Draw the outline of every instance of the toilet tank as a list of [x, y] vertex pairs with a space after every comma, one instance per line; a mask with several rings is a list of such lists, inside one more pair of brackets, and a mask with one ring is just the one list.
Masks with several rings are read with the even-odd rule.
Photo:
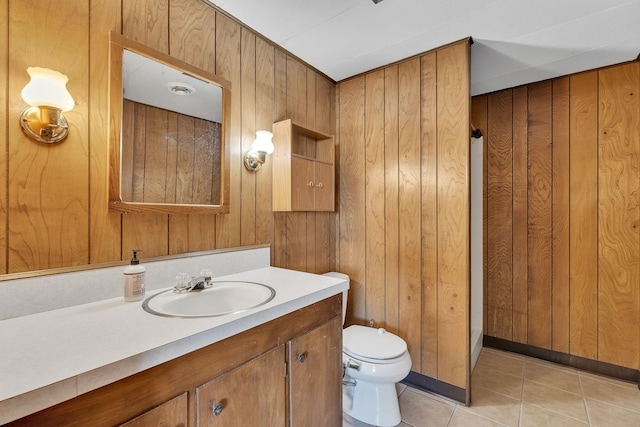
[[[344, 327], [346, 316], [347, 303], [348, 295], [348, 290], [343, 291], [342, 310], [342, 323]], [[344, 280], [349, 283], [350, 279], [348, 275], [338, 272], [327, 272], [322, 275]]]

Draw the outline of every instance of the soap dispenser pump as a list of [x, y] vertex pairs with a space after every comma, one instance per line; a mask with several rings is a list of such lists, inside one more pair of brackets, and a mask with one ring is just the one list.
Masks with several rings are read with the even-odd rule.
[[144, 298], [145, 294], [145, 274], [146, 270], [144, 266], [140, 265], [140, 262], [138, 258], [138, 253], [143, 251], [134, 249], [132, 258], [129, 265], [124, 270], [124, 300], [128, 302], [138, 301]]

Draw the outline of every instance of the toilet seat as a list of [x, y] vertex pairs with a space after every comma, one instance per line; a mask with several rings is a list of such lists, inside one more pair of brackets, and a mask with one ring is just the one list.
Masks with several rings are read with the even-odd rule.
[[407, 346], [405, 341], [396, 335], [388, 332], [382, 328], [377, 329], [358, 325], [353, 325], [343, 330], [343, 352], [349, 356], [372, 363], [385, 364], [398, 362], [407, 351]]

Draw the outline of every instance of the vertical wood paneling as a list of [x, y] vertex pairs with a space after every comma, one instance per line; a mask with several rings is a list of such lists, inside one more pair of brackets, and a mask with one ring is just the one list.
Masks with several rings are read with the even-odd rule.
[[462, 388], [468, 388], [470, 341], [469, 318], [470, 232], [469, 228], [470, 216], [469, 171], [470, 156], [469, 117], [470, 102], [469, 91], [469, 43], [460, 43], [437, 52], [437, 88], [438, 110], [437, 141], [438, 163], [438, 282], [438, 379]]
[[422, 302], [422, 344], [421, 365], [423, 374], [433, 377], [437, 377], [438, 355], [438, 341], [432, 337], [437, 337], [438, 331], [438, 263], [437, 241], [438, 221], [437, 214], [438, 210], [437, 191], [438, 186], [437, 175], [437, 81], [436, 53], [432, 52], [421, 57], [421, 126], [422, 130], [421, 141], [421, 217], [422, 249], [421, 275], [423, 291]]
[[528, 89], [526, 86], [513, 89], [513, 145], [512, 176], [513, 180], [512, 186], [513, 219], [512, 242], [513, 242], [512, 253], [513, 266], [511, 267], [513, 280], [512, 285], [513, 323], [512, 332], [514, 341], [523, 343], [527, 343], [528, 319], [528, 300], [529, 296], [528, 279], [528, 154], [527, 136], [528, 132]]
[[[9, 103], [8, 123], [14, 124], [9, 127], [8, 155], [8, 228], [9, 234], [8, 273], [84, 264], [89, 262], [89, 205], [88, 114], [89, 64], [89, 46], [88, 42], [89, 6], [87, 2], [76, 0], [57, 5], [56, 19], [51, 19], [50, 11], [33, 1], [13, 2], [9, 8], [8, 59], [8, 95], [13, 101]], [[26, 106], [19, 94], [29, 80], [26, 68], [33, 65], [33, 58], [38, 58], [38, 65], [59, 71], [69, 77], [68, 89], [76, 103], [73, 110], [65, 114], [70, 126], [69, 135], [63, 144], [49, 145], [37, 143], [25, 136], [18, 125], [20, 113]], [[66, 42], [60, 44], [57, 37]], [[73, 21], [76, 25], [68, 26]]]
[[512, 91], [503, 91], [489, 95], [487, 108], [488, 122], [487, 140], [486, 145], [488, 153], [487, 179], [488, 239], [488, 278], [487, 289], [492, 298], [488, 301], [487, 314], [487, 334], [505, 339], [511, 339], [512, 333], [511, 325], [512, 309], [512, 232], [511, 228], [512, 212], [512, 137]]
[[[195, 2], [191, 0], [171, 0], [169, 6], [170, 25], [169, 26], [170, 41], [169, 53], [173, 56], [193, 65], [215, 74], [215, 27], [215, 11], [201, 2]], [[169, 250], [172, 254], [211, 249], [215, 248], [215, 215], [169, 215]], [[188, 170], [189, 164], [183, 162], [181, 174]]]
[[[640, 84], [639, 65], [633, 62], [493, 93], [489, 97], [513, 93], [513, 118], [492, 121], [489, 107], [488, 135], [492, 135], [496, 130], [511, 127], [513, 131], [513, 176], [495, 181], [498, 186], [513, 186], [513, 222], [509, 225], [513, 234], [513, 341], [631, 368], [638, 367], [640, 311], [640, 290], [628, 283], [635, 283], [640, 272], [639, 189], [640, 126], [638, 93]], [[496, 259], [490, 248], [504, 240], [495, 236], [495, 226], [489, 223], [488, 242], [489, 276]], [[504, 298], [503, 291], [488, 286], [486, 290], [489, 307]], [[487, 196], [491, 218], [492, 193], [489, 189]]]
[[[288, 118], [287, 115], [287, 56], [283, 51], [276, 50], [275, 55], [275, 76], [274, 103], [275, 115], [274, 120], [279, 121]], [[287, 213], [277, 211], [274, 215], [274, 249], [271, 253], [272, 261], [273, 265], [279, 267], [286, 267], [286, 262], [288, 258], [289, 249], [286, 244], [286, 223]]]
[[394, 65], [385, 68], [385, 169], [384, 173], [385, 189], [385, 322], [387, 329], [393, 333], [399, 333], [399, 274], [398, 265], [399, 243], [399, 232], [398, 173], [398, 137], [399, 133], [398, 126], [398, 107], [399, 103], [398, 66]]
[[[286, 256], [287, 224], [271, 212], [270, 162], [257, 174], [250, 174], [256, 186], [242, 185], [241, 135], [254, 135], [255, 128], [270, 129], [274, 120], [287, 118], [289, 112], [328, 132], [335, 132], [335, 84], [294, 59], [293, 76], [287, 77], [287, 54], [263, 39], [246, 42], [256, 37], [250, 30], [221, 14], [218, 23], [215, 7], [198, 0], [94, 0], [84, 3], [21, 2], [11, 6], [11, 18], [7, 0], [0, 3], [0, 36], [0, 52], [6, 61], [0, 68], [0, 77], [10, 82], [2, 90], [3, 103], [0, 112], [8, 120], [0, 121], [0, 134], [9, 154], [20, 145], [19, 156], [0, 159], [7, 171], [21, 170], [17, 174], [31, 174], [28, 182], [21, 176], [2, 174], [5, 184], [0, 191], [0, 218], [14, 234], [0, 237], [3, 249], [10, 252], [17, 271], [128, 259], [132, 248], [145, 249], [144, 256], [173, 254], [236, 245], [242, 243], [272, 243], [273, 260]], [[227, 215], [146, 215], [109, 213], [107, 203], [108, 161], [107, 121], [109, 78], [108, 31], [122, 31], [124, 35], [196, 66], [215, 73], [232, 82], [231, 141], [231, 213]], [[66, 115], [70, 122], [71, 134], [64, 144], [53, 147], [40, 146], [25, 139], [18, 128], [14, 138], [12, 127], [5, 124], [15, 122], [23, 105], [18, 94], [27, 81], [26, 69], [27, 51], [33, 52], [46, 62], [38, 64], [60, 70], [70, 77], [68, 87], [77, 102], [76, 108]], [[289, 232], [290, 263], [318, 271], [335, 270], [337, 214], [328, 213], [306, 224], [306, 214], [295, 224], [305, 226], [306, 233], [298, 234], [296, 225]], [[178, 133], [178, 138], [165, 141], [164, 162], [169, 170], [205, 169], [205, 165], [195, 165], [193, 155], [187, 160]], [[172, 180], [157, 187], [157, 193], [173, 199], [185, 191]], [[130, 129], [140, 136], [148, 137], [147, 122], [140, 109], [137, 124]], [[295, 88], [287, 111], [287, 81], [298, 83], [299, 74], [305, 75], [300, 91]], [[131, 152], [130, 161], [143, 165], [145, 151]], [[24, 197], [21, 188], [27, 188], [29, 195], [45, 194], [36, 204]], [[0, 271], [8, 271], [9, 254], [0, 254]], [[171, 118], [166, 126], [178, 129], [185, 124]], [[245, 207], [256, 205], [254, 210], [240, 210], [241, 197]], [[295, 252], [310, 245], [312, 249], [302, 255]], [[254, 221], [241, 221], [241, 216], [253, 215]], [[138, 181], [145, 175], [140, 168], [135, 174]], [[136, 185], [142, 201], [144, 186]], [[215, 192], [208, 190], [207, 198], [217, 197]], [[5, 107], [16, 105], [16, 110], [7, 111]]]
[[[401, 303], [401, 309], [399, 313], [399, 328], [408, 346], [409, 353], [421, 355], [421, 309], [422, 297], [421, 274], [421, 239], [420, 164], [421, 160], [420, 147], [420, 97], [415, 94], [420, 94], [420, 59], [416, 58], [399, 64], [399, 155], [399, 214], [400, 218], [399, 229], [399, 299]], [[412, 360], [412, 370], [421, 371], [421, 359], [417, 357]]]
[[109, 65], [109, 31], [120, 31], [121, 19], [121, 7], [114, 7], [110, 0], [90, 0], [89, 41], [90, 50], [89, 61], [89, 156], [90, 232], [89, 263], [96, 263], [121, 260], [121, 214], [108, 212], [108, 167], [108, 145], [105, 141], [105, 135], [108, 135], [108, 107]]
[[[307, 105], [306, 101], [307, 93], [307, 76], [306, 67], [294, 58], [287, 56], [287, 74], [286, 85], [287, 115], [294, 121], [301, 123], [307, 123]], [[286, 267], [292, 269], [305, 271], [307, 266], [307, 248], [306, 239], [300, 239], [300, 236], [307, 236], [307, 212], [292, 212], [290, 213], [285, 213], [286, 221], [286, 238], [287, 252]]]
[[[336, 269], [336, 219], [338, 215], [334, 213], [324, 212], [316, 212], [316, 239], [315, 264], [316, 272], [323, 273]], [[334, 85], [326, 79], [316, 75], [316, 97], [315, 101], [316, 111], [316, 128], [327, 133], [335, 134], [335, 115], [332, 102], [334, 98]]]
[[597, 290], [598, 282], [598, 105], [598, 72], [591, 72], [570, 76], [570, 169], [570, 259], [569, 263], [570, 273], [570, 354], [593, 359], [597, 359], [598, 312]]
[[340, 135], [340, 218], [339, 231], [340, 249], [339, 270], [350, 276], [350, 287], [348, 300], [347, 323], [362, 322], [366, 320], [365, 303], [365, 226], [365, 181], [364, 177], [365, 163], [363, 154], [365, 145], [364, 136], [364, 77], [358, 77], [340, 84], [340, 106], [339, 115], [340, 119], [338, 131]]
[[[241, 121], [242, 125], [241, 142], [241, 154], [248, 152], [256, 136], [255, 120], [256, 110], [256, 36], [248, 30], [241, 28]], [[240, 245], [247, 245], [255, 244], [256, 238], [255, 234], [256, 222], [256, 203], [255, 199], [256, 185], [256, 173], [241, 166], [241, 189], [240, 224]]]
[[[274, 48], [258, 36], [256, 40], [256, 109], [255, 126], [257, 130], [271, 130], [274, 119], [274, 90], [275, 86], [274, 73]], [[271, 177], [272, 177], [271, 159], [267, 157], [267, 164], [256, 175], [256, 243], [260, 244], [274, 242], [274, 216], [272, 209]], [[276, 250], [272, 246], [272, 251]]]
[[366, 222], [365, 226], [366, 292], [366, 305], [365, 310], [367, 318], [384, 324], [385, 306], [385, 285], [384, 281], [385, 251], [385, 234], [384, 223], [385, 219], [384, 180], [379, 178], [384, 175], [384, 69], [365, 75], [365, 200]]
[[216, 58], [216, 74], [231, 82], [231, 109], [230, 118], [231, 122], [229, 139], [230, 145], [230, 192], [229, 196], [230, 210], [228, 215], [217, 215], [215, 228], [216, 248], [234, 247], [240, 245], [241, 190], [242, 162], [241, 141], [242, 137], [241, 116], [242, 99], [241, 72], [241, 29], [240, 25], [220, 13], [216, 13], [216, 46], [215, 50]]
[[[306, 271], [317, 273], [315, 262], [316, 256], [316, 212], [306, 212]], [[306, 81], [307, 82], [306, 97], [307, 101], [306, 106], [307, 126], [314, 129], [317, 128], [316, 123], [316, 113], [315, 109], [316, 101], [316, 75], [308, 69], [306, 71], [307, 76]], [[315, 150], [315, 144], [310, 140], [307, 141], [308, 150]], [[316, 181], [319, 179], [316, 176]]]
[[640, 258], [639, 218], [640, 208], [638, 204], [640, 134], [639, 63], [599, 70], [599, 113], [598, 214], [599, 267], [598, 294], [598, 360], [638, 369], [638, 335], [640, 311], [639, 302], [640, 288], [638, 290]]
[[[8, 29], [8, 25], [0, 29], [0, 58], [4, 58], [0, 64], [0, 81], [5, 82], [0, 88], [0, 129], [0, 170], [7, 171], [8, 159], [7, 155], [8, 149], [8, 143], [7, 139], [8, 133], [7, 119], [8, 115], [8, 88], [6, 84], [8, 76]], [[6, 173], [0, 173], [0, 223], [6, 224], [8, 204], [7, 197], [7, 177]], [[5, 227], [4, 231], [0, 232], [0, 273], [3, 274], [7, 272], [7, 233]], [[0, 3], [0, 22], [8, 22], [8, 8], [9, 4], [8, 0], [2, 0]]]
[[[162, 52], [168, 53], [169, 44], [168, 39], [169, 18], [168, 13], [168, 0], [146, 0], [142, 1], [122, 0], [122, 29], [124, 35]], [[167, 238], [169, 225], [167, 215], [139, 214], [122, 215], [122, 247], [121, 251], [123, 259], [130, 259], [131, 249], [143, 249], [145, 257], [163, 255], [168, 255], [168, 247]], [[137, 122], [135, 132], [140, 132], [145, 128]], [[140, 200], [136, 191], [134, 186], [134, 200]], [[156, 247], [156, 243], [162, 239], [162, 244]], [[133, 171], [140, 171], [137, 165]], [[136, 161], [136, 156], [134, 151], [134, 166]]]
[[122, 0], [122, 24], [123, 34], [132, 39], [152, 48], [165, 53], [169, 53], [169, 28], [168, 23], [169, 13], [168, 0]]
[[569, 353], [569, 214], [570, 210], [569, 189], [569, 169], [565, 167], [569, 162], [569, 77], [552, 80], [552, 230], [552, 349], [564, 353]]
[[551, 348], [551, 281], [552, 273], [551, 268], [552, 244], [551, 240], [552, 208], [552, 179], [551, 122], [552, 92], [551, 82], [544, 82], [529, 86], [528, 109], [529, 120], [528, 131], [528, 221], [528, 276], [529, 298], [528, 327], [528, 343], [545, 348]]

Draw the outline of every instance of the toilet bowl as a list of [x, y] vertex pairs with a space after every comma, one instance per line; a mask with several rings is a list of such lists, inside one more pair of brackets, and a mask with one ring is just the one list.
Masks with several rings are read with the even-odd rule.
[[[395, 384], [403, 379], [409, 374], [411, 367], [411, 359], [405, 340], [381, 328], [374, 328], [357, 325], [353, 325], [343, 330], [343, 351], [342, 355], [344, 371], [343, 384], [343, 411], [353, 418], [366, 423], [378, 426], [395, 426], [401, 422], [401, 418], [396, 388]], [[343, 279], [348, 281], [349, 277], [341, 273], [331, 272], [324, 275]], [[345, 291], [343, 295], [343, 325], [345, 317], [347, 296]]]

